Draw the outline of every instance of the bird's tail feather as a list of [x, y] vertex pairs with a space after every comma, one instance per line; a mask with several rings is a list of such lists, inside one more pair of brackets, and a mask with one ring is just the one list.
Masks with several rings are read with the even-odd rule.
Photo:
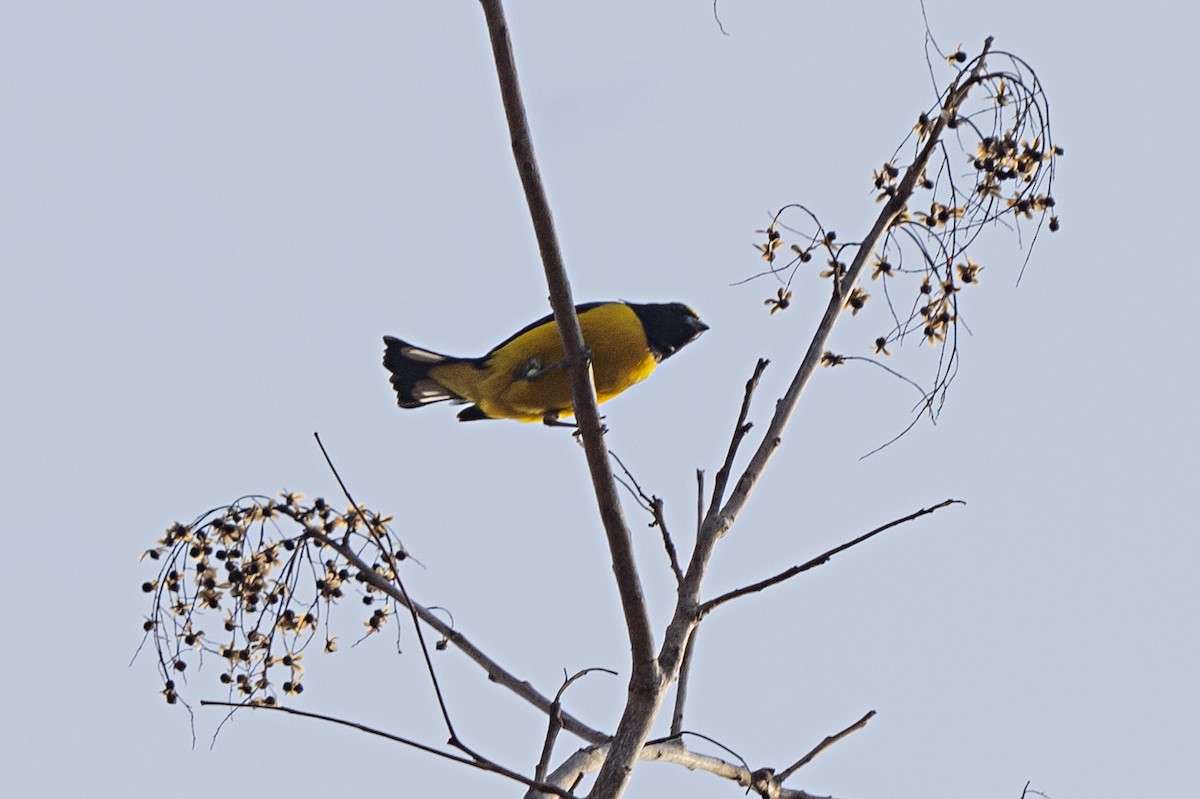
[[465, 399], [439, 382], [429, 372], [436, 366], [462, 361], [455, 358], [419, 348], [391, 336], [384, 336], [385, 350], [383, 364], [392, 374], [390, 381], [397, 394], [399, 407], [413, 408], [440, 401], [465, 402]]

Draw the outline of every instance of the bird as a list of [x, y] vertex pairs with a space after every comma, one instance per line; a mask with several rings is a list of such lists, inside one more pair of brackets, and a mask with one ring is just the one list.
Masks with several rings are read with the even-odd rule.
[[[457, 414], [458, 420], [508, 419], [562, 426], [561, 417], [574, 415], [564, 352], [553, 315], [547, 315], [519, 330], [479, 358], [464, 358], [449, 356], [418, 347], [392, 336], [384, 336], [385, 351], [383, 361], [401, 408], [414, 408], [444, 401], [472, 404]], [[690, 307], [679, 302], [642, 304], [612, 301], [580, 304], [575, 309], [591, 357], [597, 401], [603, 403], [648, 377], [658, 365], [709, 328]]]

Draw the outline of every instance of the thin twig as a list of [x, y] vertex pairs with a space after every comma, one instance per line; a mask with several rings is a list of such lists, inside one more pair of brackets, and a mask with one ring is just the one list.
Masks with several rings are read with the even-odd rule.
[[923, 508], [904, 517], [896, 519], [874, 529], [850, 541], [833, 548], [800, 565], [794, 566], [778, 574], [758, 582], [726, 593], [704, 603], [699, 608], [699, 615], [703, 617], [719, 606], [739, 597], [763, 590], [829, 561], [832, 557], [881, 533], [898, 526], [954, 504], [967, 504], [960, 500], [949, 499], [928, 508]]
[[1049, 799], [1049, 797], [1046, 793], [1039, 791], [1030, 789], [1031, 781], [1027, 781], [1022, 791], [1021, 799], [1025, 799], [1027, 796], [1032, 795], [1043, 797], [1043, 799]]
[[494, 773], [546, 793], [552, 793], [565, 799], [574, 799], [570, 792], [551, 784], [535, 781], [501, 765], [475, 754], [470, 758], [443, 751], [404, 737], [395, 735], [364, 724], [322, 714], [304, 711], [280, 705], [267, 705], [207, 700], [201, 700], [201, 706], [209, 706], [273, 711], [326, 722], [355, 729], [362, 732], [411, 747], [423, 752], [484, 771]]
[[752, 375], [745, 385], [745, 391], [737, 422], [735, 426], [725, 460], [715, 476], [712, 497], [708, 513], [709, 517], [715, 515], [723, 500], [728, 481], [739, 446], [752, 427], [746, 420], [749, 412], [753, 395], [763, 372], [769, 363], [767, 359], [759, 358]]
[[664, 509], [664, 501], [655, 495], [651, 502], [651, 510], [655, 520], [655, 524], [660, 530], [671, 569], [676, 580], [677, 586], [683, 582], [683, 574], [678, 561], [676, 549], [665, 522]]
[[679, 670], [676, 685], [676, 693], [670, 732], [670, 737], [678, 737], [682, 732], [684, 713], [688, 690], [690, 671], [699, 627], [695, 626], [692, 630], [685, 647]]
[[930, 394], [913, 380], [873, 358], [862, 356], [847, 355], [841, 357], [845, 361], [862, 361], [878, 367], [912, 386], [921, 393], [923, 397]]
[[932, 404], [933, 400], [932, 394], [924, 399], [924, 406], [920, 413], [916, 414], [900, 432], [887, 441], [881, 444], [859, 457], [860, 462], [870, 457], [885, 449], [898, 441], [916, 426], [927, 410], [933, 416]]
[[650, 526], [659, 528], [671, 569], [676, 579], [677, 585], [682, 583], [683, 575], [678, 562], [677, 552], [665, 520], [663, 500], [659, 497], [646, 494], [632, 473], [615, 452], [610, 449], [609, 453], [618, 464], [628, 480], [628, 484], [618, 479], [639, 500], [639, 504], [651, 514], [652, 520]]
[[[563, 695], [568, 687], [577, 680], [590, 673], [596, 671], [602, 672], [616, 676], [617, 672], [601, 667], [591, 667], [580, 671], [569, 677], [564, 674], [564, 681], [556, 693], [549, 716], [549, 721], [541, 755], [535, 770], [534, 780], [540, 783], [545, 780], [558, 734], [562, 728], [561, 701]], [[525, 799], [529, 799], [535, 794], [532, 788]]]
[[371, 534], [377, 547], [389, 562], [389, 569], [394, 577], [395, 584], [403, 598], [403, 603], [409, 610], [420, 647], [438, 704], [450, 737], [450, 743], [473, 755], [459, 740], [449, 714], [417, 613], [400, 576], [399, 568], [389, 547], [384, 546], [373, 524], [367, 517], [361, 506], [353, 499], [347, 486], [338, 472], [318, 433], [314, 432], [314, 437], [328, 466], [350, 504]]
[[823, 751], [854, 732], [864, 727], [876, 714], [876, 710], [871, 710], [856, 722], [834, 735], [829, 736], [796, 762], [776, 775], [777, 782], [782, 783], [797, 770], [810, 762]]
[[749, 765], [740, 754], [714, 738], [698, 732], [687, 730], [680, 730], [678, 733], [667, 738], [647, 741], [646, 746], [648, 747], [674, 740], [681, 740], [683, 736], [690, 736], [698, 738], [723, 750], [741, 763], [742, 767], [749, 771]]
[[712, 9], [714, 19], [716, 22], [721, 33], [727, 37], [731, 35], [726, 30], [718, 14], [717, 4], [717, 0], [713, 0]]

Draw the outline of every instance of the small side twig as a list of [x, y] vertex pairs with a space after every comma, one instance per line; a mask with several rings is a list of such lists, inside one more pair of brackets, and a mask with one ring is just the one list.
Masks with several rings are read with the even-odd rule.
[[752, 593], [756, 593], [829, 561], [832, 557], [881, 533], [898, 526], [954, 504], [966, 504], [963, 500], [949, 499], [928, 508], [924, 508], [880, 526], [850, 541], [833, 548], [804, 563], [790, 568], [780, 573], [753, 584], [726, 593], [701, 604], [698, 610], [698, 617], [702, 618], [717, 607], [739, 597]]
[[715, 477], [711, 501], [708, 512], [709, 517], [716, 514], [720, 508], [738, 449], [742, 441], [752, 428], [752, 423], [746, 422], [753, 395], [763, 372], [769, 363], [767, 359], [759, 358], [752, 375], [746, 383], [744, 396], [739, 415], [724, 462]]
[[666, 525], [663, 511], [664, 505], [662, 498], [654, 496], [651, 503], [651, 510], [655, 520], [655, 524], [660, 530], [670, 566], [675, 577], [677, 586], [683, 583], [683, 574], [679, 564], [676, 549]]
[[796, 762], [776, 775], [777, 782], [782, 783], [797, 770], [810, 762], [823, 751], [854, 732], [864, 727], [876, 714], [876, 710], [870, 710], [860, 719], [834, 735], [829, 736]]
[[[561, 699], [567, 688], [574, 682], [592, 672], [597, 671], [617, 676], [617, 672], [601, 667], [591, 667], [580, 671], [569, 677], [564, 674], [564, 681], [556, 693], [549, 714], [549, 721], [547, 731], [539, 761], [535, 769], [534, 780], [539, 783], [543, 783], [549, 770], [550, 762], [558, 735], [562, 728]], [[531, 787], [526, 799], [536, 796], [537, 789]]]
[[672, 571], [676, 579], [677, 585], [682, 583], [683, 575], [678, 561], [677, 552], [665, 520], [664, 511], [664, 502], [659, 496], [647, 495], [629, 469], [613, 451], [609, 449], [609, 454], [618, 464], [629, 482], [619, 481], [639, 499], [639, 503], [642, 507], [650, 512], [652, 519], [650, 526], [659, 528]]
[[861, 361], [876, 366], [915, 388], [924, 398], [931, 394], [916, 382], [910, 378], [895, 370], [876, 359], [864, 356], [845, 355], [840, 357], [844, 361]]
[[1043, 792], [1031, 789], [1030, 786], [1032, 781], [1027, 781], [1022, 790], [1021, 799], [1026, 799], [1027, 796], [1032, 795], [1043, 797], [1043, 799], [1049, 799], [1048, 795]]

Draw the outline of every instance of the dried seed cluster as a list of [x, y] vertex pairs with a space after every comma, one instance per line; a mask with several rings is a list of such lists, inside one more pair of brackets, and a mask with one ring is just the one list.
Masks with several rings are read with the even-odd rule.
[[[957, 367], [956, 327], [959, 322], [959, 294], [965, 287], [979, 285], [984, 267], [966, 254], [984, 229], [1001, 223], [1022, 233], [1022, 223], [1034, 223], [1031, 245], [1044, 225], [1052, 232], [1060, 228], [1051, 191], [1056, 160], [1064, 151], [1051, 141], [1048, 104], [1035, 73], [1024, 61], [1008, 53], [989, 52], [986, 59], [1007, 65], [996, 71], [958, 50], [944, 59], [959, 75], [934, 109], [921, 114], [905, 144], [871, 176], [878, 202], [902, 201], [875, 252], [862, 254], [859, 242], [840, 242], [809, 209], [797, 204], [783, 207], [760, 233], [766, 239], [753, 245], [770, 267], [758, 276], [773, 275], [782, 284], [765, 304], [773, 315], [794, 305], [792, 282], [817, 253], [825, 255], [819, 277], [832, 281], [845, 309], [856, 317], [872, 297], [867, 284], [858, 283], [859, 268], [869, 270], [871, 282], [880, 285], [890, 320], [888, 329], [873, 339], [873, 354], [890, 355], [892, 347], [913, 336], [942, 350], [932, 391], [924, 406], [930, 407], [934, 396], [944, 392]], [[910, 287], [911, 300], [903, 300], [896, 290], [904, 279]], [[846, 359], [828, 352], [821, 362], [833, 367]], [[956, 91], [967, 92], [961, 106], [947, 100]], [[898, 155], [910, 145], [913, 159], [905, 165]], [[842, 283], [857, 262], [854, 286]], [[922, 170], [914, 167], [926, 151], [930, 156]], [[963, 156], [968, 168], [964, 171], [955, 151]]]
[[[276, 497], [248, 497], [206, 513], [191, 524], [174, 523], [143, 557], [159, 564], [158, 576], [141, 587], [151, 598], [151, 610], [142, 627], [156, 649], [165, 699], [172, 704], [180, 701], [177, 683], [193, 663], [199, 665], [207, 654], [221, 660], [219, 679], [232, 701], [271, 705], [304, 691], [304, 652], [317, 639], [325, 652], [337, 651], [337, 640], [328, 630], [329, 609], [352, 588], [370, 606], [380, 595], [380, 583], [394, 583], [396, 564], [408, 556], [387, 525], [391, 518], [353, 507], [339, 513], [321, 498], [306, 504], [302, 494], [284, 493]], [[376, 607], [365, 623], [368, 635], [384, 628], [391, 611]], [[347, 552], [374, 566], [369, 576], [350, 563]]]

